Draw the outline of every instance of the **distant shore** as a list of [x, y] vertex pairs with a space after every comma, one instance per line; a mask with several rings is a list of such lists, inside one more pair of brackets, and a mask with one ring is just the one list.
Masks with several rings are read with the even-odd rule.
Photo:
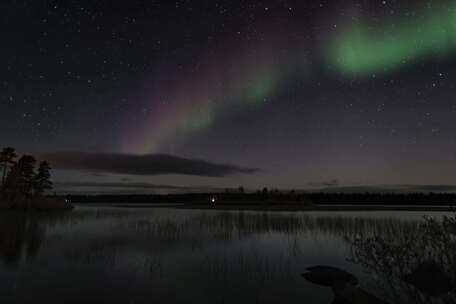
[[165, 194], [121, 194], [117, 195], [113, 194], [93, 195], [69, 195], [69, 200], [74, 203], [95, 204], [104, 203], [111, 204], [115, 203], [122, 204], [184, 204], [187, 206], [210, 206], [214, 205], [232, 208], [237, 208], [241, 205], [245, 208], [262, 208], [266, 207], [276, 209], [276, 206], [285, 207], [292, 209], [308, 209], [309, 206], [327, 206], [332, 209], [336, 206], [342, 206], [345, 208], [350, 205], [363, 206], [377, 206], [376, 209], [383, 205], [392, 206], [391, 208], [399, 208], [396, 206], [456, 206], [456, 193], [366, 193], [345, 193], [278, 191], [265, 189], [263, 191], [249, 192], [197, 193]]
[[412, 205], [363, 205], [359, 204], [355, 205], [344, 204], [336, 205], [331, 204], [319, 205], [311, 205], [307, 206], [303, 205], [290, 205], [287, 204], [283, 205], [220, 205], [216, 206], [206, 205], [184, 205], [175, 208], [188, 209], [235, 210], [258, 211], [443, 211], [441, 212], [450, 211], [455, 211], [454, 206], [434, 206]]
[[286, 212], [297, 211], [436, 211], [447, 212], [456, 211], [455, 207], [451, 205], [393, 205], [371, 204], [316, 204], [312, 205], [300, 204], [196, 204], [174, 203], [98, 203], [76, 203], [75, 206], [90, 207], [103, 207], [126, 208], [169, 208], [182, 209], [205, 210], [212, 210], [265, 211], [282, 211]]
[[0, 210], [19, 210], [30, 211], [28, 210], [35, 211], [61, 211], [70, 210], [74, 208], [74, 206], [62, 198], [57, 198], [47, 197], [45, 198], [41, 198], [33, 200], [28, 200], [10, 201], [0, 200]]
[[210, 193], [155, 194], [107, 195], [69, 195], [70, 202], [82, 206], [100, 206], [130, 208], [168, 208], [214, 210], [292, 211], [417, 211], [438, 211], [447, 212], [456, 210], [456, 194], [452, 193], [334, 193], [317, 192], [270, 191], [264, 189], [263, 191], [251, 192], [247, 193], [240, 190], [236, 192]]

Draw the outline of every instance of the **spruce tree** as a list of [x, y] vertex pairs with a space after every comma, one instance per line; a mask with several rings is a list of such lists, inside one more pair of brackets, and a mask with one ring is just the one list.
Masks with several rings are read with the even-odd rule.
[[52, 183], [50, 179], [51, 176], [50, 171], [51, 170], [50, 166], [46, 161], [42, 161], [39, 166], [37, 173], [34, 178], [34, 193], [37, 197], [42, 195], [47, 191], [52, 189]]
[[36, 161], [34, 157], [29, 155], [24, 155], [18, 160], [19, 175], [18, 184], [19, 192], [26, 197], [30, 196], [31, 193], [35, 175], [34, 168]]
[[0, 153], [0, 164], [2, 171], [1, 187], [4, 188], [7, 174], [8, 172], [8, 167], [12, 167], [15, 163], [14, 160], [17, 156], [16, 152], [15, 154], [15, 149], [10, 147], [5, 147]]

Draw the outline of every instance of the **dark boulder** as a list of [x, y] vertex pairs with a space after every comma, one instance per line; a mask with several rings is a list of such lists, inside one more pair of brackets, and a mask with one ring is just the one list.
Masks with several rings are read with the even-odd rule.
[[354, 286], [358, 284], [358, 279], [354, 275], [347, 272], [341, 269], [335, 267], [327, 266], [322, 266], [315, 266], [305, 269], [309, 271], [302, 274], [303, 277], [310, 282], [315, 284], [329, 287], [333, 287], [337, 283], [342, 283], [349, 284]]

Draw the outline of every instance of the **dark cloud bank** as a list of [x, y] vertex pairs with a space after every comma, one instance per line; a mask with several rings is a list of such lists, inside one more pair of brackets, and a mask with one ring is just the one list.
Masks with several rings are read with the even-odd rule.
[[40, 155], [40, 158], [44, 159], [50, 162], [53, 168], [62, 169], [69, 169], [96, 172], [137, 175], [181, 174], [186, 175], [214, 177], [220, 177], [237, 174], [251, 174], [257, 172], [258, 169], [240, 167], [234, 165], [213, 163], [202, 160], [185, 158], [163, 154], [150, 154], [144, 155], [122, 154], [95, 153], [75, 152], [58, 152], [54, 153], [48, 153]]
[[56, 182], [54, 184], [56, 192], [68, 194], [111, 194], [115, 195], [124, 194], [147, 194], [194, 193], [221, 192], [226, 190], [221, 188], [208, 186], [182, 186], [162, 184], [141, 183], [131, 182]]

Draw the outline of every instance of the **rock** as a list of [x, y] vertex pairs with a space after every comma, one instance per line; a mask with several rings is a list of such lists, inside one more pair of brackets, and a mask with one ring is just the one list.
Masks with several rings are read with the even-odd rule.
[[358, 284], [358, 279], [353, 275], [341, 269], [335, 267], [327, 266], [314, 266], [306, 269], [308, 272], [301, 274], [305, 279], [315, 284], [329, 287], [333, 287], [337, 283], [342, 283], [349, 284], [354, 286]]
[[341, 269], [329, 266], [316, 266], [307, 268], [308, 272], [301, 274], [305, 279], [315, 284], [324, 286], [331, 287], [334, 294], [333, 304], [386, 304], [386, 302], [358, 287], [358, 279], [352, 274]]

